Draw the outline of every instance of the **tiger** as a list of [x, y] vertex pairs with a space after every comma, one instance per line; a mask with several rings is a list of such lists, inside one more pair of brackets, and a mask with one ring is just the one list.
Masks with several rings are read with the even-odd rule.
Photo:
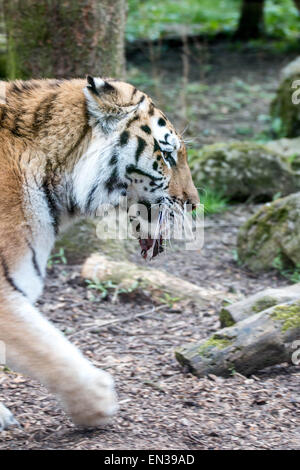
[[[17, 80], [5, 83], [5, 101], [0, 106], [0, 341], [5, 346], [6, 366], [43, 383], [56, 397], [63, 408], [77, 426], [96, 427], [108, 422], [118, 409], [117, 397], [112, 376], [91, 364], [77, 348], [39, 312], [34, 304], [42, 292], [48, 259], [57, 236], [65, 225], [83, 216], [94, 216], [101, 205], [109, 204], [116, 208], [125, 197], [133, 204], [142, 201], [150, 206], [166, 204], [170, 209], [188, 204], [194, 209], [199, 203], [198, 192], [194, 185], [188, 164], [185, 143], [168, 119], [148, 95], [126, 82], [111, 78], [88, 76], [84, 79], [63, 79]], [[0, 402], [0, 431], [19, 423], [4, 404]], [[152, 238], [140, 238], [143, 257], [153, 244]], [[160, 245], [155, 251], [160, 252]]]

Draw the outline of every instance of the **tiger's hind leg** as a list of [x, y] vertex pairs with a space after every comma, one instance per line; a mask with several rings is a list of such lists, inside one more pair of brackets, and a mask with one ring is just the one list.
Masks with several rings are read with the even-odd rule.
[[14, 418], [13, 414], [1, 403], [0, 404], [0, 432], [11, 427], [15, 426], [19, 426], [19, 425], [18, 421]]

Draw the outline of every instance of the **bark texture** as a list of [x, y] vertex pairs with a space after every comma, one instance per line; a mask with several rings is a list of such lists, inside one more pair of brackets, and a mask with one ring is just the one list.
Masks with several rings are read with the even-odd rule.
[[56, 77], [61, 78], [82, 77], [87, 74], [107, 76], [122, 77], [124, 73], [124, 34], [126, 15], [126, 0], [21, 0], [4, 0], [3, 4], [8, 46], [8, 61], [7, 66], [8, 78], [27, 78]]
[[236, 371], [245, 375], [249, 375], [266, 367], [285, 362], [292, 362], [294, 347], [293, 342], [300, 339], [300, 300], [275, 306], [242, 321], [231, 327], [222, 329], [208, 339], [193, 345], [178, 349], [175, 354], [178, 361], [196, 375], [200, 377], [210, 374], [228, 376]]
[[130, 289], [135, 285], [135, 289], [139, 289], [145, 293], [149, 294], [155, 301], [168, 303], [179, 302], [191, 302], [200, 309], [208, 305], [212, 296], [217, 296], [222, 294], [212, 289], [202, 288], [157, 269], [144, 268], [128, 261], [116, 261], [103, 255], [93, 254], [85, 262], [82, 269], [82, 274], [83, 278], [95, 281], [105, 282], [109, 281], [116, 285], [121, 289]]
[[300, 301], [300, 283], [278, 289], [269, 288], [259, 292], [236, 303], [222, 307], [220, 314], [221, 327], [228, 327], [253, 315], [276, 305], [293, 301], [298, 300]]
[[239, 22], [237, 30], [235, 34], [236, 38], [243, 40], [253, 39], [261, 37], [264, 31], [264, 0], [243, 0]]

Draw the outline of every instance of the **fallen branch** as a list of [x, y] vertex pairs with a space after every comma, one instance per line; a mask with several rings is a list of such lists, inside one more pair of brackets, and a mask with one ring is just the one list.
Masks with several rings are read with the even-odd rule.
[[175, 354], [178, 361], [196, 375], [201, 377], [211, 374], [227, 376], [236, 371], [244, 375], [248, 375], [266, 367], [285, 362], [291, 362], [294, 350], [293, 345], [294, 340], [300, 339], [300, 300], [275, 306], [254, 315], [230, 327], [222, 329], [208, 339], [193, 345], [178, 349]]
[[221, 327], [233, 326], [232, 325], [253, 315], [276, 305], [293, 301], [300, 300], [300, 283], [277, 289], [269, 288], [240, 301], [222, 308], [219, 316], [220, 316]]
[[95, 320], [94, 322], [90, 323], [83, 324], [82, 326], [89, 326], [86, 328], [84, 328], [77, 332], [72, 335], [69, 336], [69, 338], [73, 337], [84, 332], [92, 331], [92, 330], [96, 329], [98, 330], [102, 328], [110, 325], [113, 324], [121, 323], [133, 320], [137, 318], [145, 316], [163, 309], [164, 308], [166, 308], [166, 305], [162, 305], [158, 307], [154, 307], [148, 311], [140, 312], [134, 315], [132, 315], [125, 317], [113, 319], [107, 321]]
[[160, 270], [145, 267], [141, 267], [129, 261], [116, 261], [102, 255], [97, 254], [93, 254], [85, 262], [82, 269], [82, 276], [87, 279], [97, 282], [105, 282], [109, 281], [113, 283], [123, 290], [131, 289], [134, 284], [136, 289], [147, 293], [157, 302], [170, 304], [185, 301], [191, 302], [201, 309], [206, 308], [212, 300], [222, 293], [214, 289], [202, 288], [175, 276]]

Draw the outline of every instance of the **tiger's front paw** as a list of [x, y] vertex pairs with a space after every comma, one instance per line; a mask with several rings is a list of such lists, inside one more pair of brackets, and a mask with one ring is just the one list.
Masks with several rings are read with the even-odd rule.
[[66, 407], [74, 423], [86, 427], [96, 427], [107, 423], [110, 419], [110, 417], [114, 415], [118, 409], [117, 399], [115, 391], [113, 378], [106, 372], [95, 369], [86, 380], [82, 388], [67, 398]]
[[14, 418], [13, 414], [2, 404], [0, 402], [0, 432], [10, 427], [15, 426], [19, 426], [19, 425], [18, 421]]

